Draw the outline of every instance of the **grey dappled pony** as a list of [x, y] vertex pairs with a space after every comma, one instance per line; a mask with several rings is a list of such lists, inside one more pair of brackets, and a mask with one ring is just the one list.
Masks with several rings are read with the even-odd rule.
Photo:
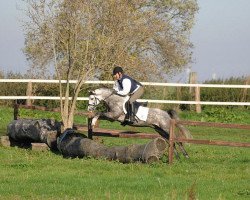
[[[101, 119], [105, 119], [109, 121], [116, 121], [123, 122], [125, 117], [123, 109], [124, 104], [127, 98], [126, 96], [121, 96], [113, 93], [113, 89], [104, 88], [100, 88], [90, 92], [89, 100], [88, 111], [94, 111], [97, 105], [104, 101], [107, 107], [107, 112], [99, 112], [95, 113], [91, 123], [93, 127], [100, 116]], [[148, 112], [148, 116], [145, 122], [137, 118], [134, 123], [128, 126], [151, 127], [163, 137], [168, 140], [169, 139], [170, 119], [174, 119], [178, 120], [179, 119], [176, 112], [174, 110], [164, 111], [160, 109], [154, 108], [149, 108]], [[193, 138], [189, 132], [183, 125], [177, 124], [177, 126], [180, 130], [179, 134], [186, 138]], [[178, 144], [181, 150], [186, 157], [188, 156], [181, 143]], [[143, 103], [135, 102], [135, 107], [143, 106]]]

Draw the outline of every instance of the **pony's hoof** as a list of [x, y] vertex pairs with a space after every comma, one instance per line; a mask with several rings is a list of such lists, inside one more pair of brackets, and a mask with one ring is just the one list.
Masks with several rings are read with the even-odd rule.
[[189, 159], [190, 158], [188, 154], [186, 154], [184, 155], [186, 159]]

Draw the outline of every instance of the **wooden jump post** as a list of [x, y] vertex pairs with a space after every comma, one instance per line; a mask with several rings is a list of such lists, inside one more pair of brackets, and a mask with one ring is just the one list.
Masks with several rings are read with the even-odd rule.
[[88, 117], [88, 137], [89, 139], [93, 139], [93, 134], [92, 123], [92, 119], [94, 118]]
[[175, 120], [171, 119], [170, 124], [169, 140], [169, 153], [168, 158], [169, 164], [172, 164], [173, 162], [174, 144], [174, 138], [175, 138], [174, 136], [175, 122], [176, 124]]

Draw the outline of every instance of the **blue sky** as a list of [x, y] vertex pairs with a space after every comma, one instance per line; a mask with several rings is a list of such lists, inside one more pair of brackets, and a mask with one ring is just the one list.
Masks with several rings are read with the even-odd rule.
[[226, 78], [232, 76], [250, 75], [250, 4], [250, 0], [198, 0], [200, 10], [196, 18], [196, 23], [192, 31], [191, 40], [194, 45], [194, 53], [193, 57], [195, 62], [192, 66], [192, 71], [197, 71], [200, 81], [208, 78], [212, 78], [213, 74], [218, 78]]
[[[190, 65], [192, 71], [197, 72], [199, 82], [209, 79], [213, 77], [220, 78], [224, 78], [250, 75], [250, 0], [198, 0], [198, 2], [200, 9], [196, 17], [196, 22], [191, 35], [191, 41], [194, 43], [193, 56], [194, 63]], [[22, 19], [22, 12], [16, 8], [22, 4], [22, 0], [0, 0], [0, 6], [1, 10], [0, 15], [0, 70], [8, 71], [9, 70], [17, 72], [25, 72], [28, 68], [28, 64], [21, 50], [24, 45], [24, 38], [21, 26], [20, 19]], [[185, 71], [175, 79], [185, 83], [187, 74]]]

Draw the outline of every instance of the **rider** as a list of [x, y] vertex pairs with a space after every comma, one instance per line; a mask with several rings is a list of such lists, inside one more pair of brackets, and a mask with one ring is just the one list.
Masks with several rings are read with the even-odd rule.
[[141, 97], [144, 91], [142, 84], [130, 77], [124, 74], [123, 70], [121, 67], [117, 66], [115, 66], [113, 70], [113, 76], [115, 80], [115, 82], [113, 88], [118, 95], [124, 96], [129, 95], [130, 97], [128, 101], [127, 101], [125, 105], [126, 107], [127, 113], [123, 122], [122, 125], [125, 125], [129, 123], [133, 123], [135, 120], [134, 106], [134, 102], [139, 98]]

